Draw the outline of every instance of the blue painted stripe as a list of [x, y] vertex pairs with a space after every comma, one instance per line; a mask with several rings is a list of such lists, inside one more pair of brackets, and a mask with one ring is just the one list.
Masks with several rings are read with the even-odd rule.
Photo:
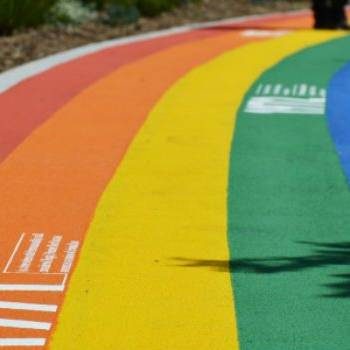
[[350, 63], [349, 63], [336, 73], [331, 80], [328, 87], [327, 96], [326, 114], [327, 116], [329, 129], [332, 137], [343, 168], [343, 170], [347, 178], [348, 183], [350, 184]]

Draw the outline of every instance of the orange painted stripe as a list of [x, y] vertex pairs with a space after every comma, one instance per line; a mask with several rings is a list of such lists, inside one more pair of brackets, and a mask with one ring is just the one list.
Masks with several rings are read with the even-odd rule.
[[[254, 40], [245, 38], [236, 32], [174, 48], [154, 55], [117, 71], [83, 92], [57, 113], [18, 148], [0, 167], [0, 225], [2, 254], [0, 264], [5, 267], [18, 239], [24, 231], [27, 235], [8, 267], [10, 274], [1, 274], [0, 283], [6, 283], [6, 279], [15, 278], [11, 273], [19, 270], [23, 264], [24, 257], [30, 261], [28, 253], [37, 236], [44, 234], [45, 244], [37, 247], [37, 253], [42, 257], [52, 235], [64, 235], [64, 250], [71, 239], [82, 241], [101, 193], [123, 156], [130, 142], [141, 126], [152, 107], [171, 84], [191, 69], [232, 48]], [[27, 271], [18, 276], [17, 283], [40, 284], [47, 284], [47, 275], [31, 275], [37, 273], [42, 260], [35, 254]], [[19, 301], [26, 301], [29, 294], [32, 302], [51, 303], [53, 294], [59, 295], [59, 303], [63, 298], [63, 293], [45, 292], [17, 292], [17, 298], [24, 296]], [[0, 292], [0, 298], [11, 300], [13, 292]], [[1, 329], [1, 337], [14, 334], [12, 330]], [[22, 313], [15, 311], [8, 311], [7, 315], [17, 317]], [[61, 248], [61, 264], [55, 267], [54, 271], [58, 272], [64, 258]], [[37, 316], [37, 321], [47, 320], [47, 316]], [[56, 315], [50, 315], [54, 324]]]

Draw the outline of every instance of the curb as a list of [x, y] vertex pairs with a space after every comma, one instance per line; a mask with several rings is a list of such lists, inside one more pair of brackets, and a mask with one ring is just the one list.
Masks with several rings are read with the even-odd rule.
[[253, 20], [267, 19], [266, 20], [282, 17], [300, 16], [308, 14], [309, 10], [300, 10], [284, 13], [278, 13], [259, 15], [254, 15], [201, 23], [197, 23], [175, 27], [168, 29], [141, 34], [134, 35], [124, 38], [113, 39], [86, 45], [48, 56], [44, 58], [32, 61], [11, 69], [0, 74], [0, 94], [8, 90], [24, 80], [48, 70], [54, 67], [68, 62], [81, 57], [87, 55], [109, 48], [159, 38], [184, 33], [195, 30], [216, 26], [232, 24], [238, 24]]

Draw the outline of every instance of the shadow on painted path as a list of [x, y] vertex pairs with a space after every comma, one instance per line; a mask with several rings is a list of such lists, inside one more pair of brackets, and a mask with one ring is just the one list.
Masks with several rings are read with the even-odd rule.
[[[234, 259], [229, 261], [219, 260], [198, 260], [182, 258], [174, 258], [178, 265], [183, 267], [202, 268], [208, 268], [218, 272], [235, 273], [275, 274], [282, 273], [302, 272], [309, 269], [322, 268], [334, 266], [350, 266], [350, 242], [330, 243], [306, 242], [296, 242], [296, 244], [306, 245], [313, 249], [309, 255], [303, 256], [292, 256], [288, 257], [280, 256], [265, 258]], [[350, 298], [350, 272], [345, 274], [333, 274], [328, 277], [337, 278], [337, 282], [327, 284], [323, 285], [330, 290], [328, 293], [320, 296], [327, 298]]]

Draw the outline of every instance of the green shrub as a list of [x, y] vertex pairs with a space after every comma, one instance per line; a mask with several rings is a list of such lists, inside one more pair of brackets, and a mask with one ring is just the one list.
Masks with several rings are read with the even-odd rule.
[[162, 12], [166, 11], [179, 4], [179, 0], [137, 0], [137, 6], [139, 10], [143, 15], [148, 16], [155, 16], [161, 13]]
[[108, 1], [109, 0], [81, 0], [83, 4], [87, 4], [95, 6], [95, 7], [97, 10], [101, 10], [104, 9]]
[[106, 6], [106, 10], [104, 18], [104, 22], [111, 25], [126, 24], [135, 22], [140, 18], [140, 13], [138, 9], [135, 5], [127, 4], [121, 4], [111, 3]]
[[97, 18], [97, 11], [101, 11], [102, 17], [104, 21], [113, 25], [133, 22], [137, 20], [140, 15], [149, 16], [155, 16], [162, 12], [187, 1], [197, 1], [195, 0], [0, 0], [0, 35], [10, 33], [17, 28], [35, 27], [47, 21], [51, 23], [78, 23]]
[[0, 33], [7, 33], [11, 32], [14, 28], [33, 27], [42, 24], [45, 20], [48, 13], [57, 0], [0, 0]]
[[49, 14], [48, 19], [50, 23], [66, 23], [77, 24], [96, 19], [97, 15], [96, 11], [90, 6], [85, 6], [78, 0], [59, 0], [51, 9]]
[[153, 16], [157, 15], [162, 12], [170, 9], [173, 7], [187, 1], [185, 0], [81, 0], [85, 3], [89, 3], [89, 4], [93, 3], [99, 10], [111, 8], [117, 8], [121, 9], [122, 8], [126, 9], [136, 7], [141, 14], [147, 16]]

